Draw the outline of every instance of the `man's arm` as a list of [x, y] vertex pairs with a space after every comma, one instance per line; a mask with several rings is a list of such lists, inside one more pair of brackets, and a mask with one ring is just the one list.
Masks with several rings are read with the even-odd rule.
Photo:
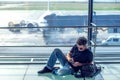
[[66, 57], [68, 61], [68, 62], [73, 63], [71, 64], [75, 67], [81, 66], [87, 64], [91, 64], [93, 62], [88, 63], [84, 63], [74, 62], [74, 61], [71, 55], [73, 54], [70, 52], [69, 52]]
[[88, 64], [92, 64], [92, 62], [88, 63], [86, 63], [74, 62], [73, 66], [75, 67], [82, 66]]
[[74, 61], [71, 55], [73, 54], [70, 52], [69, 52], [66, 57], [68, 61], [69, 62], [75, 67], [82, 66], [83, 64], [78, 62], [74, 62]]
[[70, 52], [69, 52], [66, 57], [68, 61], [68, 62], [73, 63], [74, 61], [72, 57], [72, 53]]

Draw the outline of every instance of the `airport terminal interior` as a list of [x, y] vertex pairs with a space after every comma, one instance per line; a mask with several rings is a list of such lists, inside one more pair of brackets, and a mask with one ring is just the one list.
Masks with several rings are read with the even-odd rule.
[[[119, 80], [120, 78], [120, 0], [0, 0], [0, 80]], [[92, 77], [81, 78], [77, 78], [73, 75], [68, 75], [62, 76], [51, 74], [53, 73], [40, 74], [36, 73], [40, 70], [43, 69], [47, 62], [52, 51], [57, 48], [61, 50], [65, 55], [69, 52], [76, 43], [77, 39], [82, 36], [84, 36], [88, 41], [87, 45], [90, 50], [92, 51], [93, 55], [93, 63], [99, 67], [101, 67], [101, 71], [96, 75]], [[57, 61], [55, 66], [57, 67], [61, 67], [61, 66], [58, 60]]]

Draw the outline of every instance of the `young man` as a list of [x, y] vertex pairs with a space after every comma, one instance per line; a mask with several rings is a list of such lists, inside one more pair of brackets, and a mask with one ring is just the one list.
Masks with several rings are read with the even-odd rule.
[[[40, 74], [52, 72], [55, 74], [63, 76], [64, 75], [66, 75], [73, 74], [73, 73], [78, 71], [81, 67], [83, 65], [88, 63], [92, 63], [93, 59], [93, 55], [91, 51], [87, 48], [87, 39], [84, 37], [79, 37], [79, 38], [76, 43], [72, 48], [68, 54], [67, 55], [67, 56], [64, 55], [60, 49], [54, 49], [54, 50], [49, 58], [49, 59], [46, 66], [41, 70], [37, 72]], [[62, 66], [62, 68], [56, 69], [54, 69], [54, 66], [58, 58], [59, 61]]]

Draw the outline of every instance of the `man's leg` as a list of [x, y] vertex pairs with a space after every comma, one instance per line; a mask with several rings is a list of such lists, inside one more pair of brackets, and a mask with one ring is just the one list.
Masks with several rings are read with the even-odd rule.
[[63, 67], [66, 63], [67, 61], [67, 60], [65, 56], [60, 49], [55, 49], [52, 53], [47, 63], [47, 67], [50, 69], [52, 69], [54, 66], [57, 60], [58, 58], [58, 60]]
[[54, 66], [57, 60], [58, 59], [63, 68], [58, 69], [53, 71], [54, 74], [62, 76], [64, 75], [68, 75], [73, 73], [74, 71], [69, 64], [65, 56], [60, 49], [55, 49], [51, 55], [48, 61], [47, 66], [49, 69], [52, 69]]
[[67, 62], [67, 60], [65, 56], [60, 49], [54, 49], [54, 50], [49, 58], [49, 59], [46, 66], [43, 70], [37, 72], [40, 73], [44, 73], [51, 72], [57, 60], [57, 58], [63, 67]]

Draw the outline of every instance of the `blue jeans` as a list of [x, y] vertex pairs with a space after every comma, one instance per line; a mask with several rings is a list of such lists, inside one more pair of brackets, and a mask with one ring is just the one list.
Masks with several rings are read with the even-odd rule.
[[65, 56], [60, 49], [54, 49], [54, 50], [50, 56], [46, 66], [48, 67], [46, 68], [52, 69], [56, 63], [57, 59], [58, 59], [58, 60], [62, 66], [62, 68], [56, 70], [55, 73], [56, 74], [61, 76], [66, 75], [68, 75], [74, 73], [74, 71], [69, 64]]

